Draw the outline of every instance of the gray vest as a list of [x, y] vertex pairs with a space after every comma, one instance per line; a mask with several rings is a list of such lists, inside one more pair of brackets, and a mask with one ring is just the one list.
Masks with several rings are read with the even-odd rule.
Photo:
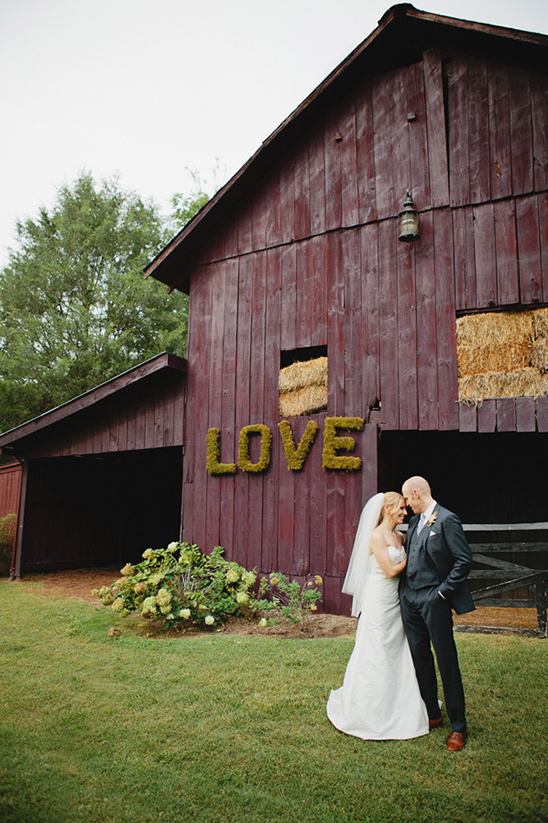
[[413, 534], [408, 550], [408, 556], [406, 570], [406, 581], [408, 586], [414, 590], [430, 587], [434, 587], [440, 584], [439, 577], [433, 564], [425, 550], [425, 542], [430, 530], [430, 528], [427, 522], [419, 535], [418, 530], [418, 524]]

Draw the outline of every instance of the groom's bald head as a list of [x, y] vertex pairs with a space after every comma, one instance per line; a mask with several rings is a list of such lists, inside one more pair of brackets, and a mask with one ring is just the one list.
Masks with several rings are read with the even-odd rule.
[[413, 476], [404, 482], [402, 489], [402, 494], [405, 499], [406, 505], [411, 507], [415, 515], [424, 511], [432, 504], [433, 500], [429, 483], [422, 476]]

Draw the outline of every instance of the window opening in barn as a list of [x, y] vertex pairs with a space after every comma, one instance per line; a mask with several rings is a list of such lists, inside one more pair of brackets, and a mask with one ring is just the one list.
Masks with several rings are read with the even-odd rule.
[[476, 403], [489, 398], [522, 397], [531, 396], [536, 397], [548, 394], [548, 307], [530, 310], [476, 313], [457, 318], [457, 345], [459, 401], [466, 403]]
[[284, 418], [307, 415], [327, 410], [328, 383], [327, 379], [328, 369], [327, 346], [323, 345], [282, 351], [280, 359], [279, 390], [279, 408], [280, 416]]

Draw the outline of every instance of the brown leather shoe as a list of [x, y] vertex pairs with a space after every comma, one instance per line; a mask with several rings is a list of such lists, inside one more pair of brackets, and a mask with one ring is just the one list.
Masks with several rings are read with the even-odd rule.
[[447, 749], [450, 751], [461, 751], [465, 747], [467, 736], [466, 732], [458, 733], [460, 732], [453, 732], [450, 736], [447, 741]]
[[443, 726], [443, 719], [444, 718], [441, 717], [434, 719], [429, 718], [429, 729], [439, 728]]

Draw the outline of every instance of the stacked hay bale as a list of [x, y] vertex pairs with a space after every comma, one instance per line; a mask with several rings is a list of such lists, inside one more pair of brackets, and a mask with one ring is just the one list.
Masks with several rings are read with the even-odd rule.
[[534, 310], [505, 312], [492, 312], [465, 316], [457, 319], [457, 345], [459, 401], [466, 403], [477, 403], [484, 399], [529, 396], [536, 397], [548, 394], [548, 308]]
[[279, 408], [281, 417], [289, 417], [307, 415], [327, 409], [327, 357], [321, 357], [302, 362], [296, 362], [280, 370], [279, 381]]

